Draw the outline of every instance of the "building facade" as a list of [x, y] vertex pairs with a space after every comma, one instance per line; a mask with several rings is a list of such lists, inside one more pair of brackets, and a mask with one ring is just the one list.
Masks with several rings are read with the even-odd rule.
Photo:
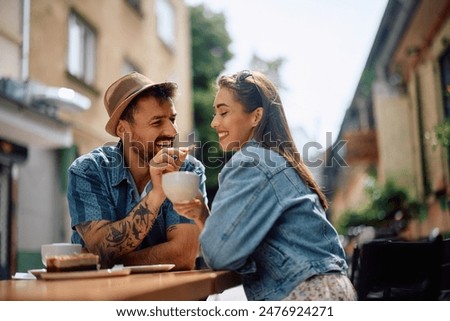
[[[326, 184], [331, 193], [333, 219], [337, 221], [346, 211], [360, 209], [368, 200], [364, 190], [371, 184], [384, 185], [390, 180], [407, 191], [409, 197], [424, 206], [426, 214], [412, 219], [402, 231], [401, 237], [416, 239], [426, 237], [437, 229], [442, 233], [448, 233], [450, 229], [449, 201], [450, 197], [449, 160], [450, 92], [450, 0], [410, 0], [404, 1], [390, 0], [388, 4], [351, 105], [348, 109], [337, 141], [346, 141], [344, 156], [349, 166], [333, 166], [324, 169]], [[327, 157], [333, 157], [332, 152]]]
[[[156, 81], [175, 81], [179, 87], [179, 95], [176, 101], [180, 142], [188, 141], [193, 128], [193, 118], [191, 98], [191, 83], [189, 10], [183, 0], [98, 0], [94, 1], [74, 0], [59, 1], [45, 0], [0, 0], [0, 114], [0, 146], [4, 146], [0, 176], [1, 203], [3, 222], [0, 243], [0, 257], [5, 257], [2, 264], [2, 278], [15, 271], [35, 267], [40, 259], [40, 244], [69, 241], [71, 232], [65, 194], [66, 174], [67, 167], [75, 157], [101, 145], [118, 141], [103, 130], [108, 118], [103, 103], [103, 95], [108, 85], [124, 74], [136, 70]], [[6, 150], [16, 150], [15, 154]]]

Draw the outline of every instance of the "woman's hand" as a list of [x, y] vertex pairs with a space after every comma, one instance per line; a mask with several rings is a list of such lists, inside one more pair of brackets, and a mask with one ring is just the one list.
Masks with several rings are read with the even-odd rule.
[[209, 215], [210, 214], [208, 206], [204, 202], [202, 198], [194, 198], [194, 199], [186, 201], [175, 203], [173, 205], [174, 210], [181, 215], [185, 217], [194, 221], [201, 230], [203, 229], [205, 222]]

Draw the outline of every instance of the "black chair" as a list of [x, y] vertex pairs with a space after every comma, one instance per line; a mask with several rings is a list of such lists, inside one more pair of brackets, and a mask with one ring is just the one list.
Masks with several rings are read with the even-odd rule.
[[450, 300], [450, 238], [443, 240], [442, 244], [442, 256], [440, 276], [440, 295], [439, 300]]
[[390, 240], [375, 240], [362, 245], [357, 251], [353, 258], [351, 279], [357, 291], [359, 300], [438, 300], [441, 290], [441, 282], [442, 238], [440, 235], [432, 240], [417, 242]]

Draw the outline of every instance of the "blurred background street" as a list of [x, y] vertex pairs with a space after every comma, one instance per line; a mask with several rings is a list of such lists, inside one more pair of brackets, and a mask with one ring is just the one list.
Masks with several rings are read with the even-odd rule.
[[197, 142], [196, 156], [203, 161], [207, 169], [209, 202], [213, 200], [217, 186], [217, 174], [230, 155], [219, 152], [215, 133], [210, 127], [215, 79], [221, 74], [250, 69], [266, 72], [279, 86], [295, 140], [304, 160], [324, 190], [332, 205], [326, 215], [340, 233], [351, 266], [354, 248], [377, 239], [416, 241], [427, 240], [436, 235], [450, 237], [449, 195], [450, 190], [450, 0], [298, 0], [229, 0], [65, 0], [0, 0], [0, 279], [6, 279], [16, 272], [40, 267], [40, 244], [70, 241], [71, 231], [66, 199], [67, 168], [76, 157], [96, 147], [116, 141], [103, 130], [108, 118], [103, 103], [103, 95], [109, 83], [134, 69], [156, 81], [178, 82], [180, 94], [176, 102], [180, 145]]

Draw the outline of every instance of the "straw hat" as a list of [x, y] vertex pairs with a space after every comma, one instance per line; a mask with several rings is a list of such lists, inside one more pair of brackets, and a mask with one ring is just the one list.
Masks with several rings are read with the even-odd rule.
[[135, 72], [133, 72], [120, 78], [110, 85], [108, 89], [106, 90], [104, 98], [104, 104], [110, 118], [105, 126], [105, 130], [110, 134], [116, 137], [116, 128], [121, 115], [130, 102], [139, 94], [150, 87], [158, 86], [172, 90], [178, 86], [175, 83], [169, 82], [156, 83], [142, 74]]

